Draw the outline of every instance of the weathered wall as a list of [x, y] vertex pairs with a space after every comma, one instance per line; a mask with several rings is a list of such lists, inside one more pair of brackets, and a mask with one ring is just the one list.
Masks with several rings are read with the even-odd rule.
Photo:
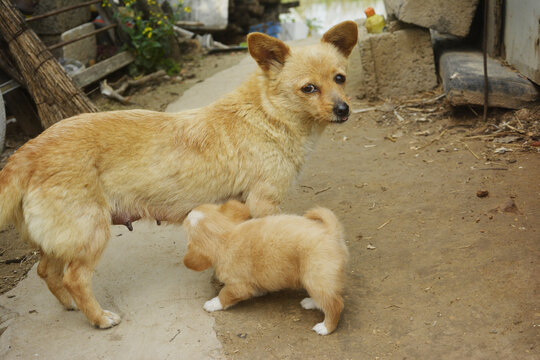
[[504, 44], [506, 56], [506, 60], [531, 80], [540, 85], [540, 1], [536, 0], [506, 0], [504, 27]]

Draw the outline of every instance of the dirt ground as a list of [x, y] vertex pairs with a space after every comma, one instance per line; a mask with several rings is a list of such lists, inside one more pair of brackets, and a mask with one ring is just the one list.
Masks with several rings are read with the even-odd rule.
[[[216, 331], [228, 358], [235, 359], [540, 359], [539, 259], [540, 191], [540, 154], [537, 147], [540, 110], [538, 105], [522, 111], [491, 111], [489, 124], [483, 124], [475, 109], [452, 110], [443, 100], [421, 103], [438, 95], [434, 93], [394, 104], [359, 102], [352, 93], [354, 109], [375, 109], [354, 114], [345, 124], [329, 126], [283, 205], [283, 211], [301, 213], [316, 204], [332, 208], [345, 225], [350, 256], [346, 277], [345, 307], [339, 327], [334, 334], [322, 338], [310, 329], [323, 318], [322, 313], [302, 309], [299, 303], [306, 294], [300, 291], [286, 291], [246, 301], [226, 311], [213, 313]], [[0, 233], [0, 293], [7, 292], [24, 274], [38, 256], [17, 242], [15, 233], [10, 230]], [[183, 91], [182, 85], [172, 81], [134, 95], [130, 98], [139, 107], [160, 110]], [[239, 55], [226, 55], [201, 61], [201, 68], [192, 67], [193, 83], [238, 61]], [[109, 101], [93, 98], [101, 109], [125, 108]]]
[[[299, 292], [285, 292], [251, 300], [216, 315], [218, 334], [230, 357], [236, 359], [533, 359], [540, 356], [540, 313], [537, 302], [540, 280], [538, 276], [540, 208], [540, 157], [536, 149], [526, 150], [516, 144], [504, 145], [513, 151], [500, 155], [493, 152], [502, 145], [480, 139], [468, 140], [474, 118], [451, 113], [442, 114], [431, 121], [418, 122], [424, 115], [400, 114], [404, 119], [401, 123], [392, 113], [372, 112], [355, 115], [346, 124], [329, 128], [296, 185], [284, 203], [284, 210], [297, 213], [317, 204], [332, 208], [345, 224], [350, 255], [345, 294], [346, 306], [337, 332], [325, 338], [315, 336], [310, 327], [323, 319], [319, 312], [302, 310], [299, 303], [306, 294]], [[488, 191], [487, 197], [477, 197], [478, 191]]]

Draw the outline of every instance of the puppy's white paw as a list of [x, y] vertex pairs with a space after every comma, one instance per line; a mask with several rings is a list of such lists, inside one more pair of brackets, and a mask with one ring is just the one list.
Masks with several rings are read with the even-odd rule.
[[195, 211], [191, 211], [188, 215], [187, 218], [189, 221], [191, 226], [196, 226], [199, 221], [205, 217], [204, 213], [200, 212], [201, 211], [193, 210]]
[[221, 310], [223, 309], [223, 307], [219, 299], [220, 298], [216, 296], [216, 297], [208, 301], [206, 301], [203, 307], [205, 311], [211, 312]]
[[110, 328], [120, 323], [121, 319], [119, 315], [110, 311], [104, 310], [103, 312], [103, 316], [100, 320], [99, 324], [97, 326], [101, 329], [105, 329]]
[[309, 298], [304, 298], [300, 303], [303, 308], [309, 310], [313, 309], [317, 309], [319, 308], [315, 302], [312, 298], [308, 297]]
[[325, 325], [324, 326], [324, 322], [323, 322], [316, 324], [312, 329], [320, 335], [327, 335], [328, 333], [328, 331]]

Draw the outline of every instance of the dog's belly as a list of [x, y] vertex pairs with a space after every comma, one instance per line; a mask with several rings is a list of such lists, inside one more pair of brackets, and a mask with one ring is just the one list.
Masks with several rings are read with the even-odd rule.
[[[147, 192], [142, 190], [130, 192], [124, 194], [116, 192], [109, 200], [111, 211], [111, 223], [114, 225], [124, 225], [132, 232], [132, 223], [141, 219], [156, 221], [159, 226], [163, 222], [181, 224], [190, 211], [197, 206], [206, 203], [220, 203], [231, 199], [244, 200], [243, 191], [230, 191], [235, 189], [229, 186], [214, 184], [214, 187], [209, 187], [201, 184], [196, 190], [190, 187], [185, 188], [179, 187], [174, 190], [166, 186], [157, 191]], [[154, 189], [160, 184], [154, 184]]]

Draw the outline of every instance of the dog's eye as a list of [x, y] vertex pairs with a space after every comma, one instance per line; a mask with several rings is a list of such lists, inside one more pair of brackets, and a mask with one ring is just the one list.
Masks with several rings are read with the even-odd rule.
[[315, 85], [311, 84], [308, 84], [301, 88], [302, 92], [307, 93], [313, 93], [317, 91], [318, 89]]
[[344, 75], [343, 75], [340, 74], [336, 75], [334, 79], [337, 84], [342, 84], [344, 83], [346, 79]]

